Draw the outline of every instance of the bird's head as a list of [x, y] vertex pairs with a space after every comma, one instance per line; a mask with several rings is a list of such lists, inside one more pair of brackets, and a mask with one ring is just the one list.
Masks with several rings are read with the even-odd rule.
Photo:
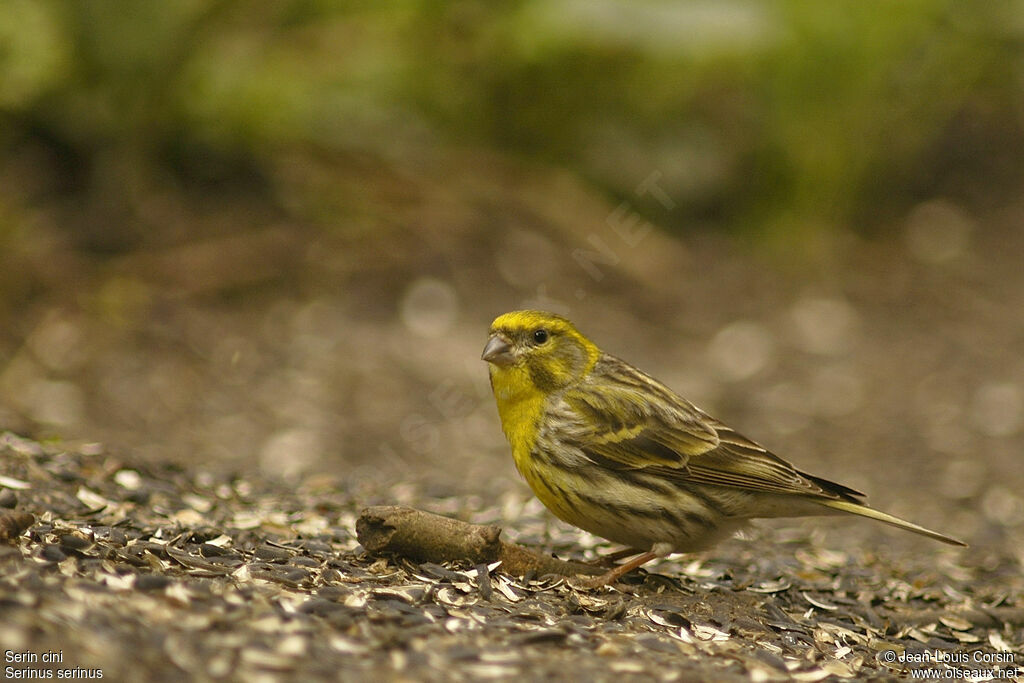
[[533, 310], [521, 310], [504, 314], [495, 319], [490, 327], [489, 338], [481, 358], [489, 363], [492, 382], [507, 381], [528, 381], [537, 389], [544, 392], [554, 391], [578, 381], [590, 371], [600, 355], [600, 350], [577, 330], [569, 320], [556, 314]]

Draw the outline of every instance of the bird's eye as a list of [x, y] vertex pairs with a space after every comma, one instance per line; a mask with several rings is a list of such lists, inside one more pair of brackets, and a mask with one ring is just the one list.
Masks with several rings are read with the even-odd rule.
[[549, 337], [549, 333], [545, 329], [541, 328], [534, 331], [533, 334], [533, 339], [536, 344], [543, 344], [547, 341]]

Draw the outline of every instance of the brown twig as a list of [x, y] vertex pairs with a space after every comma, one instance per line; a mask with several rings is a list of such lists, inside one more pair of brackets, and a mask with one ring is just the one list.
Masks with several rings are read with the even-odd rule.
[[600, 574], [603, 570], [597, 567], [580, 563], [563, 561], [537, 553], [517, 544], [508, 543], [500, 539], [501, 528], [494, 525], [476, 525], [404, 506], [374, 506], [362, 510], [356, 524], [357, 540], [372, 554], [393, 554], [419, 561], [443, 562], [464, 560], [476, 564], [502, 561], [502, 571], [520, 576], [532, 571], [538, 574], [555, 574], [565, 576]]

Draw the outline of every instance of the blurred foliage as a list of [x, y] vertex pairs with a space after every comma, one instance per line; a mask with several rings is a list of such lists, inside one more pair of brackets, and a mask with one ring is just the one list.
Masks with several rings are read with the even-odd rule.
[[[159, 188], [183, 186], [218, 192], [259, 189], [273, 200], [275, 159], [312, 149], [392, 160], [431, 147], [496, 149], [534, 162], [571, 168], [617, 201], [627, 200], [662, 226], [678, 229], [700, 225], [799, 236], [844, 225], [866, 230], [936, 194], [971, 203], [991, 202], [1019, 189], [1024, 126], [1024, 1], [905, 0], [897, 3], [723, 0], [694, 1], [552, 0], [357, 3], [340, 0], [182, 0], [170, 3], [157, 0], [6, 0], [0, 4], [0, 142], [6, 198], [0, 193], [0, 240], [11, 240], [17, 224], [4, 205], [14, 193], [36, 202], [70, 197], [103, 207], [110, 216], [73, 229], [87, 248], [116, 251], [152, 235], [118, 216]], [[679, 208], [668, 215], [651, 196], [637, 197], [636, 186], [654, 172]]]

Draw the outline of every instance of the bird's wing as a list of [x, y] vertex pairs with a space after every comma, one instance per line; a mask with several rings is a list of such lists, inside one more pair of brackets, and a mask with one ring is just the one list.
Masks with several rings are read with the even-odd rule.
[[719, 440], [716, 431], [699, 411], [658, 382], [631, 366], [613, 357], [603, 356], [587, 379], [563, 393], [555, 407], [562, 415], [555, 418], [562, 423], [561, 436], [598, 464], [613, 469], [643, 469], [659, 466], [673, 471], [684, 468], [691, 459], [715, 448]]
[[863, 494], [838, 484], [802, 473], [784, 460], [704, 413], [660, 383], [624, 362], [606, 355], [599, 362], [587, 380], [566, 391], [559, 402], [574, 416], [562, 435], [596, 464], [613, 469], [641, 470], [667, 479], [738, 488], [766, 493], [799, 494], [851, 500]]
[[712, 484], [768, 493], [799, 494], [854, 501], [865, 494], [845, 486], [801, 472], [786, 461], [714, 419], [707, 416], [708, 423], [716, 430], [720, 441], [718, 447], [691, 459], [685, 476], [687, 480], [701, 483]]

